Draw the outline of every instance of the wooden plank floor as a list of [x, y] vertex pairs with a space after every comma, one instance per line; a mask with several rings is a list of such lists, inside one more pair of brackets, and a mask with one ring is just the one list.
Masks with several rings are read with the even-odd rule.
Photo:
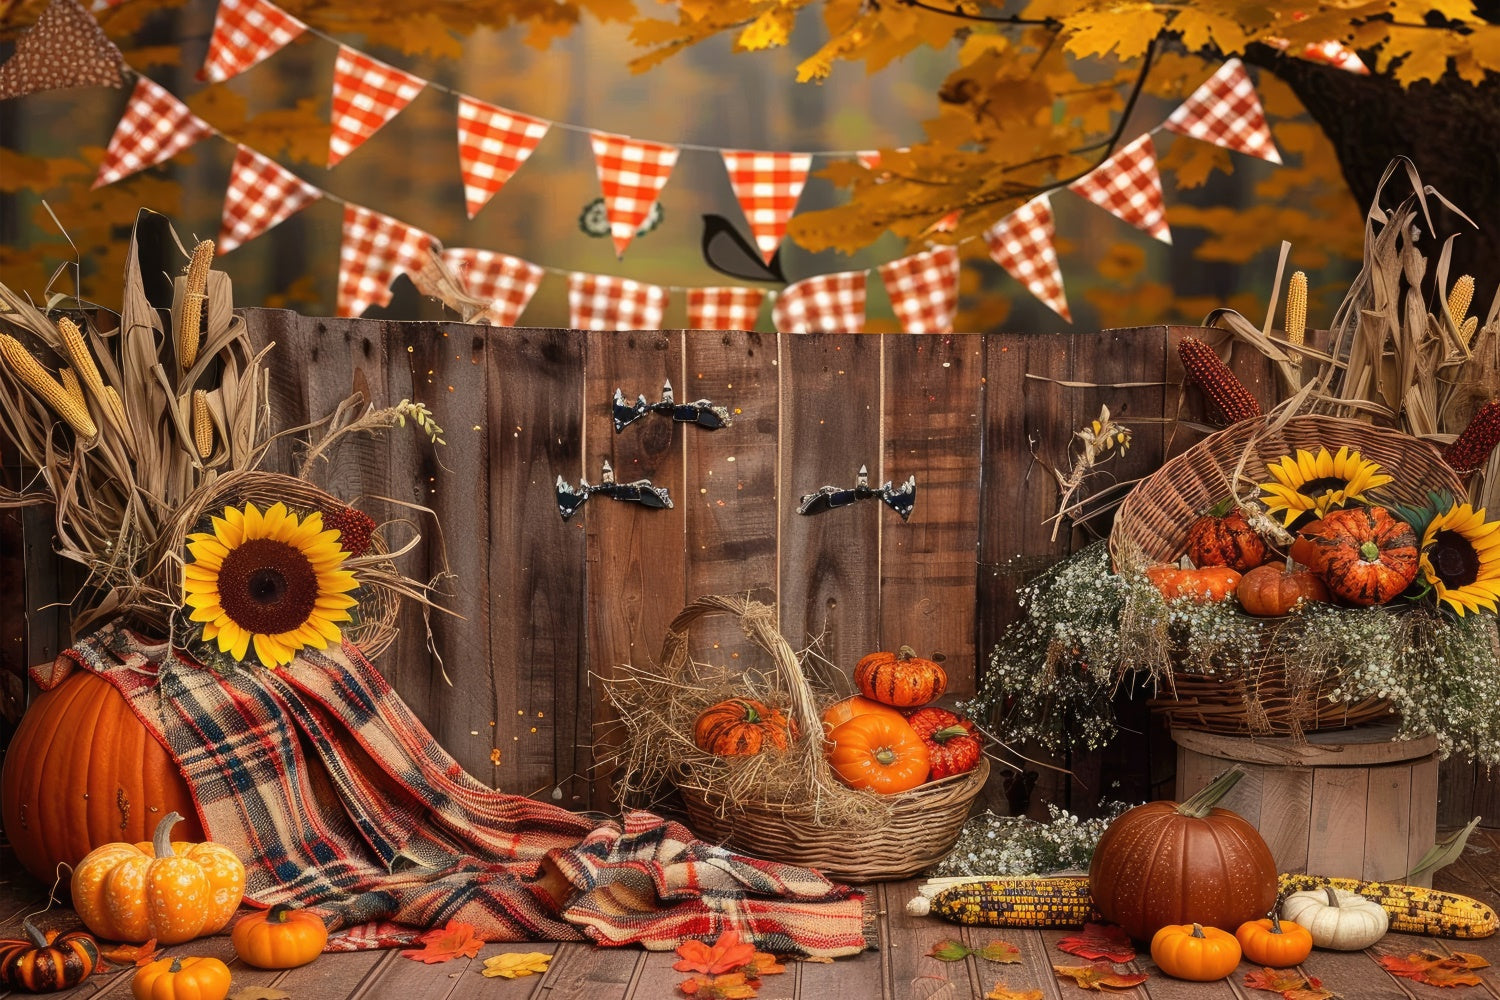
[[[395, 951], [325, 955], [307, 967], [283, 972], [258, 971], [234, 960], [227, 934], [168, 951], [215, 955], [228, 961], [235, 977], [232, 990], [261, 985], [282, 990], [295, 1000], [523, 1000], [661, 1000], [681, 996], [674, 987], [684, 977], [670, 969], [675, 955], [573, 944], [487, 945], [476, 959], [429, 966], [407, 960]], [[786, 975], [765, 977], [761, 1000], [978, 1000], [1002, 981], [1012, 990], [1040, 989], [1047, 1000], [1091, 996], [1052, 976], [1051, 963], [1078, 963], [1053, 946], [1067, 932], [955, 927], [933, 918], [909, 918], [903, 908], [918, 884], [916, 880], [871, 886], [870, 897], [878, 914], [880, 949], [831, 963], [788, 963]], [[1460, 993], [1472, 1000], [1500, 1000], [1500, 936], [1474, 943], [1388, 934], [1379, 948], [1400, 953], [1421, 948], [1479, 953], [1496, 967], [1483, 972], [1484, 986], [1446, 991], [1389, 976], [1373, 961], [1372, 953], [1315, 952], [1301, 969], [1348, 1000], [1422, 1000]], [[1435, 877], [1436, 886], [1500, 904], [1500, 829], [1477, 830], [1464, 856]], [[1144, 954], [1132, 967], [1153, 975], [1142, 987], [1109, 994], [1143, 1000], [1248, 1000], [1270, 996], [1242, 986], [1247, 963], [1230, 980], [1211, 984], [1185, 983], [1162, 977]], [[0, 875], [0, 936], [17, 937], [21, 915], [39, 907], [46, 891], [7, 858]], [[958, 963], [941, 963], [924, 954], [943, 938], [957, 938], [976, 948], [998, 937], [1019, 946], [1022, 963], [1000, 966], [974, 957]], [[480, 977], [484, 958], [507, 951], [544, 951], [556, 955], [546, 976], [512, 981]], [[129, 998], [128, 973], [119, 970], [93, 978], [62, 998]], [[55, 908], [36, 920], [43, 928], [75, 925], [71, 910]]]

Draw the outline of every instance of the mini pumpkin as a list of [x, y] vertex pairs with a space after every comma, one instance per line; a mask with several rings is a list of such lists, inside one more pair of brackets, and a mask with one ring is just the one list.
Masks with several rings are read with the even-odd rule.
[[1306, 602], [1326, 602], [1329, 598], [1328, 590], [1317, 575], [1305, 568], [1291, 568], [1285, 563], [1266, 563], [1245, 573], [1236, 588], [1236, 596], [1245, 612], [1255, 616], [1270, 617], [1286, 615]]
[[1357, 507], [1330, 512], [1322, 520], [1315, 535], [1310, 536], [1318, 551], [1310, 564], [1320, 566], [1319, 573], [1331, 594], [1352, 603], [1368, 606], [1386, 603], [1398, 596], [1414, 580], [1418, 570], [1418, 549], [1416, 537], [1411, 527], [1381, 507]]
[[77, 986], [97, 968], [100, 958], [97, 944], [93, 937], [81, 930], [61, 933], [53, 929], [44, 933], [27, 918], [21, 923], [25, 938], [0, 940], [0, 984], [31, 993], [57, 992]]
[[1165, 974], [1174, 978], [1198, 982], [1209, 982], [1223, 979], [1231, 974], [1238, 965], [1242, 954], [1241, 947], [1235, 936], [1216, 927], [1193, 924], [1166, 924], [1153, 935], [1150, 945], [1151, 958]]
[[868, 654], [859, 661], [854, 672], [855, 684], [865, 696], [881, 703], [901, 708], [915, 707], [927, 704], [942, 695], [946, 689], [947, 677], [945, 669], [937, 662], [917, 656], [913, 647], [903, 644], [896, 653], [878, 652]]
[[842, 782], [856, 789], [869, 789], [882, 794], [898, 793], [916, 787], [925, 781], [931, 767], [926, 744], [906, 720], [877, 714], [868, 714], [856, 717], [834, 728], [828, 736], [832, 746], [828, 753], [829, 764]]
[[1186, 546], [1187, 556], [1199, 567], [1226, 566], [1242, 573], [1262, 564], [1266, 560], [1267, 546], [1231, 498], [1225, 499], [1195, 520], [1189, 528]]
[[1310, 930], [1293, 921], [1282, 922], [1274, 908], [1269, 917], [1242, 923], [1234, 933], [1241, 946], [1245, 958], [1259, 966], [1277, 968], [1294, 967], [1307, 958], [1314, 946]]
[[780, 710], [759, 701], [746, 698], [731, 698], [710, 706], [699, 714], [694, 723], [694, 743], [706, 752], [722, 756], [745, 756], [758, 754], [769, 749], [786, 750], [791, 736], [791, 723]]
[[1295, 892], [1287, 896], [1282, 905], [1282, 911], [1286, 918], [1299, 924], [1309, 930], [1314, 946], [1334, 950], [1361, 950], [1372, 945], [1383, 937], [1389, 927], [1389, 915], [1379, 903], [1358, 894], [1325, 886], [1320, 889]]
[[159, 822], [152, 843], [108, 843], [89, 853], [74, 870], [71, 881], [72, 902], [81, 919], [94, 934], [110, 940], [141, 943], [154, 938], [161, 945], [176, 944], [219, 931], [231, 920], [244, 894], [245, 868], [231, 849], [212, 842], [191, 843], [170, 841], [170, 829], [183, 818], [173, 811]]
[[1188, 599], [1200, 604], [1221, 602], [1233, 595], [1242, 575], [1238, 571], [1225, 567], [1210, 567], [1200, 568], [1170, 564], [1161, 564], [1148, 567], [1145, 572], [1147, 577], [1167, 600]]
[[826, 734], [840, 724], [860, 715], [871, 714], [883, 714], [904, 718], [897, 709], [861, 695], [854, 695], [836, 702], [825, 711], [822, 717], [822, 723]]
[[184, 957], [175, 956], [156, 960], [140, 968], [131, 980], [131, 992], [135, 1000], [226, 1000], [231, 983], [231, 973], [226, 964], [217, 958], [196, 956]]
[[237, 955], [248, 964], [265, 969], [289, 969], [310, 963], [321, 954], [327, 941], [328, 933], [323, 920], [314, 914], [279, 902], [268, 910], [250, 914], [237, 921], [231, 932], [231, 940]]
[[973, 722], [943, 708], [928, 705], [907, 715], [906, 720], [926, 744], [930, 765], [929, 780], [935, 780], [968, 772], [976, 766], [982, 751], [982, 743]]

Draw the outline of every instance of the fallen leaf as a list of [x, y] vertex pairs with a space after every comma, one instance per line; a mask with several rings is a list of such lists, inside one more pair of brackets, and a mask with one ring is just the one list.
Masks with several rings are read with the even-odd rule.
[[679, 984], [678, 989], [684, 994], [706, 1000], [748, 1000], [757, 996], [757, 988], [742, 973], [731, 973], [722, 975], [697, 975]]
[[1437, 987], [1476, 986], [1483, 984], [1483, 979], [1475, 972], [1443, 964], [1440, 964], [1422, 974], [1410, 978]]
[[1271, 992], [1280, 992], [1310, 986], [1307, 978], [1294, 969], [1276, 969], [1264, 967], [1246, 974], [1244, 984], [1253, 989]]
[[786, 970], [784, 965], [780, 963], [775, 955], [762, 952], [755, 952], [751, 961], [747, 963], [739, 970], [752, 977], [784, 973]]
[[1087, 923], [1081, 932], [1061, 939], [1057, 943], [1057, 947], [1064, 952], [1092, 960], [1106, 959], [1118, 963], [1126, 963], [1136, 960], [1136, 951], [1122, 928], [1114, 925]]
[[684, 972], [698, 972], [713, 976], [737, 969], [751, 962], [756, 954], [753, 944], [741, 942], [738, 930], [731, 929], [722, 932], [716, 941], [711, 944], [695, 939], [685, 941], [675, 949], [681, 960], [673, 965], [674, 970]]
[[417, 938], [422, 947], [414, 949], [403, 950], [401, 954], [408, 958], [428, 964], [436, 964], [449, 961], [457, 957], [476, 957], [483, 943], [477, 935], [476, 928], [471, 924], [450, 920], [444, 927], [426, 932]]
[[249, 986], [238, 990], [228, 996], [228, 1000], [290, 1000], [292, 994], [275, 988], [260, 986]]
[[1020, 951], [1018, 947], [1006, 941], [997, 939], [988, 943], [976, 952], [980, 957], [992, 962], [1008, 964], [1021, 962]]
[[1472, 953], [1454, 952], [1446, 959], [1447, 963], [1457, 968], [1472, 969], [1478, 969], [1490, 967], [1491, 963], [1481, 956]]
[[485, 958], [482, 975], [489, 978], [501, 977], [512, 979], [537, 974], [544, 974], [548, 969], [548, 964], [553, 956], [548, 953], [506, 953]]
[[1408, 953], [1404, 956], [1385, 954], [1377, 956], [1377, 962], [1394, 976], [1405, 978], [1435, 986], [1447, 987], [1480, 985], [1483, 981], [1473, 970], [1486, 967], [1490, 964], [1482, 957], [1469, 953], [1456, 953], [1452, 955], [1445, 955], [1432, 951], [1422, 950]]
[[122, 944], [100, 951], [101, 956], [111, 962], [122, 964], [133, 964], [137, 966], [144, 966], [159, 957], [159, 951], [154, 937], [139, 945]]
[[984, 995], [984, 1000], [1043, 1000], [1044, 994], [1040, 989], [1024, 990], [1010, 990], [1002, 980], [988, 993]]
[[1342, 995], [1331, 992], [1316, 985], [1303, 988], [1295, 988], [1282, 991], [1283, 1000], [1337, 1000]]
[[804, 962], [822, 964], [833, 964], [834, 958], [823, 956], [811, 956], [809, 957], [801, 958], [800, 961]]
[[1061, 978], [1072, 978], [1080, 988], [1102, 992], [1108, 989], [1122, 989], [1131, 988], [1147, 980], [1150, 976], [1145, 973], [1120, 973], [1115, 970], [1112, 963], [1101, 960], [1085, 966], [1053, 966], [1055, 973]]
[[933, 945], [927, 955], [940, 961], [949, 962], [961, 961], [971, 954], [972, 950], [967, 946], [960, 942], [949, 939], [945, 939]]

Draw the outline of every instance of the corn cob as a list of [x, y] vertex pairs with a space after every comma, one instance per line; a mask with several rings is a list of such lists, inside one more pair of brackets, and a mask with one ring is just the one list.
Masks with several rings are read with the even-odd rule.
[[19, 341], [7, 334], [0, 334], [0, 355], [19, 379], [74, 428], [75, 432], [89, 440], [98, 434], [97, 427], [85, 406], [72, 396], [68, 390], [48, 373]]
[[[1305, 340], [1308, 286], [1306, 273], [1299, 270], [1292, 275], [1289, 282], [1285, 316], [1285, 331], [1288, 342], [1297, 345], [1303, 344]], [[1302, 355], [1298, 352], [1293, 351], [1288, 354], [1292, 363], [1300, 363]]]
[[1500, 400], [1492, 400], [1479, 409], [1463, 432], [1444, 450], [1443, 457], [1446, 463], [1458, 473], [1467, 473], [1476, 470], [1483, 466], [1500, 440]]
[[208, 277], [214, 251], [214, 241], [202, 240], [195, 247], [187, 269], [185, 285], [181, 302], [182, 314], [179, 328], [178, 349], [179, 363], [184, 370], [191, 368], [196, 361], [200, 342], [202, 310]]
[[1450, 291], [1447, 303], [1449, 314], [1455, 326], [1461, 329], [1465, 322], [1475, 289], [1475, 280], [1472, 275], [1465, 274], [1459, 277], [1455, 282]]
[[57, 320], [57, 327], [65, 349], [76, 370], [78, 381], [100, 400], [118, 426], [123, 427], [125, 420], [123, 409], [113, 388], [105, 384], [79, 327], [68, 316], [60, 316]]
[[1178, 353], [1190, 381], [1198, 385], [1227, 425], [1263, 415], [1260, 404], [1209, 346], [1196, 338], [1186, 337], [1179, 344]]
[[76, 375], [71, 368], [65, 366], [59, 369], [60, 380], [62, 385], [79, 405], [86, 407], [87, 402], [80, 384]]
[[1303, 874], [1281, 874], [1280, 890], [1283, 894], [1295, 891], [1314, 890], [1327, 886], [1355, 893], [1377, 901], [1390, 916], [1390, 930], [1394, 932], [1466, 939], [1488, 938], [1500, 928], [1500, 919], [1493, 908], [1481, 901], [1462, 895], [1396, 883], [1385, 883]]
[[202, 389], [195, 389], [193, 395], [192, 427], [195, 439], [195, 445], [200, 458], [207, 458], [212, 454], [214, 431], [209, 408], [207, 392]]
[[1467, 318], [1463, 323], [1459, 331], [1461, 338], [1466, 345], [1471, 345], [1478, 326], [1479, 317], [1476, 315]]
[[1093, 906], [1087, 876], [1057, 876], [1048, 878], [1026, 877], [1003, 877], [959, 883], [942, 888], [931, 897], [920, 895], [908, 902], [907, 912], [917, 916], [930, 913], [958, 923], [972, 925], [1043, 928], [1075, 927], [1103, 919]]

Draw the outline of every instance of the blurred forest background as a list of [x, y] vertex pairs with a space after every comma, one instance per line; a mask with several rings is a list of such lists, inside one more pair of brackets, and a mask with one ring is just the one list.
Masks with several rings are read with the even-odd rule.
[[[543, 118], [670, 143], [805, 151], [885, 149], [921, 142], [959, 45], [920, 47], [876, 71], [841, 61], [821, 83], [797, 83], [797, 66], [827, 42], [829, 31], [811, 12], [798, 19], [785, 47], [736, 53], [734, 32], [718, 34], [643, 72], [633, 72], [628, 2], [437, 4], [373, 2], [280, 4], [310, 25], [391, 64], [488, 102]], [[664, 221], [616, 261], [610, 241], [582, 233], [578, 216], [599, 191], [587, 134], [554, 128], [506, 187], [471, 221], [466, 219], [454, 129], [455, 97], [430, 88], [336, 169], [325, 170], [334, 45], [306, 34], [260, 65], [221, 85], [196, 80], [214, 22], [214, 0], [128, 1], [98, 16], [129, 64], [183, 99], [203, 119], [326, 190], [427, 230], [449, 247], [488, 247], [552, 268], [611, 274], [671, 286], [733, 284], [704, 265], [699, 248], [702, 213], [722, 213], [746, 230], [718, 154], [685, 149], [663, 194]], [[1358, 266], [1364, 210], [1344, 182], [1333, 147], [1284, 82], [1252, 68], [1284, 165], [1279, 166], [1165, 132], [1156, 135], [1174, 244], [1167, 247], [1067, 191], [1053, 195], [1062, 270], [1077, 331], [1167, 322], [1195, 323], [1220, 304], [1238, 308], [1258, 325], [1267, 308], [1280, 240], [1293, 242], [1289, 267], [1309, 272], [1311, 326], [1326, 325]], [[50, 91], [0, 103], [0, 279], [39, 298], [57, 266], [80, 253], [83, 295], [114, 307], [130, 223], [142, 205], [168, 214], [184, 238], [216, 236], [234, 145], [210, 137], [165, 164], [92, 192], [89, 186], [129, 94], [128, 88]], [[281, 306], [320, 316], [334, 312], [342, 208], [325, 199], [221, 259], [240, 306]], [[959, 331], [1043, 331], [1070, 328], [971, 243], [966, 244]], [[1160, 123], [1219, 63], [1180, 54], [1158, 66], [1123, 130], [1124, 142]], [[924, 245], [889, 233], [851, 254], [783, 244], [788, 280], [885, 263]], [[567, 326], [566, 276], [553, 272], [520, 320], [526, 326]], [[400, 278], [391, 305], [366, 315], [438, 319], [444, 312]], [[0, 60], [44, 2], [0, 3]], [[818, 157], [799, 212], [847, 203], [849, 191], [815, 175], [831, 162]], [[897, 328], [879, 281], [871, 277], [868, 330]], [[1125, 64], [1069, 57], [1082, 80], [1112, 81]], [[676, 293], [665, 325], [684, 323], [683, 296]], [[1117, 113], [1126, 87], [1100, 108]], [[454, 30], [466, 5], [474, 14], [464, 30]], [[64, 238], [42, 205], [45, 199], [68, 234]]]

